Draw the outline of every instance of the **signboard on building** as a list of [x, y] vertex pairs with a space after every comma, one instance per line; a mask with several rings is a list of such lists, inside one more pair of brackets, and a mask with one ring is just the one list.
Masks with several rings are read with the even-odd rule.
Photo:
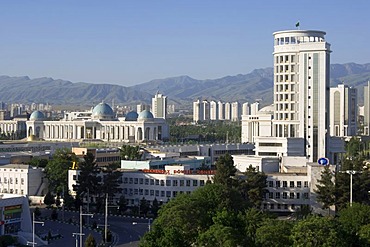
[[323, 165], [324, 166], [329, 165], [329, 159], [327, 158], [321, 157], [323, 158], [319, 158], [317, 162], [318, 162], [319, 165]]

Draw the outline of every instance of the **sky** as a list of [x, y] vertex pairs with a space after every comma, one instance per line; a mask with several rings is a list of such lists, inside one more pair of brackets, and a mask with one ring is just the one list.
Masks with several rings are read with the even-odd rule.
[[213, 0], [67, 0], [60, 1], [44, 0], [2, 0], [0, 4], [0, 75], [17, 76], [27, 76], [31, 78], [48, 77], [78, 82], [118, 84], [124, 86], [130, 86], [156, 79], [185, 75], [198, 79], [213, 79], [231, 75], [246, 74], [257, 68], [272, 67], [273, 32], [294, 29], [298, 20], [302, 30], [321, 30], [327, 32], [326, 39], [332, 45], [331, 63], [353, 62], [362, 64], [370, 62], [370, 20], [369, 16], [370, 0], [285, 0], [281, 1]]

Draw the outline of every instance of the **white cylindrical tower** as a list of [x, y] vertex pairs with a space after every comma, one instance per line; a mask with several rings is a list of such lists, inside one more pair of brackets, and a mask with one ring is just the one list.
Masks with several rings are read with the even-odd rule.
[[300, 137], [305, 139], [306, 155], [310, 162], [316, 162], [319, 157], [326, 157], [327, 139], [329, 124], [329, 104], [330, 44], [325, 41], [325, 32], [310, 30], [290, 30], [288, 31], [281, 31], [273, 33], [274, 39], [274, 121], [273, 132], [275, 137]]

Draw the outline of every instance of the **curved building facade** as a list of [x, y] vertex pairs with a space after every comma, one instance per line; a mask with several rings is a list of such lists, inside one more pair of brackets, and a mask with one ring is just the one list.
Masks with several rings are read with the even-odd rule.
[[114, 142], [128, 142], [132, 143], [147, 142], [153, 142], [165, 140], [169, 138], [169, 126], [163, 118], [154, 118], [150, 112], [145, 111], [139, 114], [131, 111], [127, 116], [128, 118], [119, 119], [115, 117], [113, 110], [107, 103], [100, 103], [91, 111], [91, 117], [86, 119], [70, 118], [58, 121], [48, 121], [38, 118], [31, 118], [26, 122], [27, 126], [27, 137], [32, 136], [45, 140], [54, 141], [71, 141], [94, 140], [98, 140]]
[[277, 137], [297, 137], [304, 138], [306, 155], [309, 161], [315, 161], [321, 157], [326, 157], [327, 142], [329, 126], [329, 120], [330, 60], [330, 44], [325, 41], [325, 32], [312, 30], [287, 30], [273, 33], [274, 39], [274, 108], [273, 135]]

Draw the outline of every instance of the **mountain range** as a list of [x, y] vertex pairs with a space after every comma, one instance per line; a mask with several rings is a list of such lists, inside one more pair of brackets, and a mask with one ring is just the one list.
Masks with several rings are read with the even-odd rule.
[[[47, 103], [55, 105], [81, 105], [90, 106], [102, 101], [111, 102], [114, 100], [115, 104], [133, 105], [139, 103], [150, 103], [154, 94], [158, 91], [166, 95], [171, 103], [191, 107], [191, 103], [198, 98], [213, 100], [248, 102], [253, 102], [257, 99], [260, 100], [262, 105], [272, 104], [273, 84], [273, 68], [264, 68], [262, 69], [256, 69], [247, 74], [240, 74], [232, 76], [227, 76], [216, 79], [199, 80], [186, 76], [181, 76], [162, 79], [157, 79], [144, 83], [129, 87], [109, 84], [97, 84], [80, 82], [76, 83], [63, 80], [55, 80], [51, 78], [41, 78], [31, 79], [27, 76], [19, 77], [0, 76], [0, 101], [11, 103]], [[344, 64], [331, 64], [331, 86], [337, 86], [340, 82], [358, 89], [359, 104], [363, 103], [363, 86], [365, 86], [370, 78], [370, 63], [365, 64], [348, 63]]]

